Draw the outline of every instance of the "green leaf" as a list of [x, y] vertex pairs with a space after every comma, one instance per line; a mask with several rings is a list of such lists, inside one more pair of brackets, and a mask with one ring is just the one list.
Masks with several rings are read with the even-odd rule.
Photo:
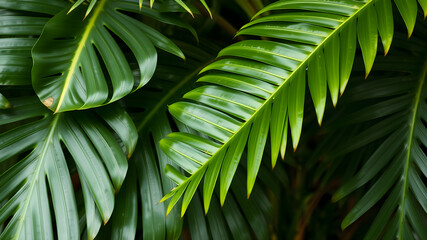
[[[177, 43], [189, 58], [184, 62], [176, 57], [165, 54], [161, 56], [159, 65], [154, 76], [154, 80], [149, 82], [147, 87], [129, 96], [125, 100], [126, 107], [137, 109], [133, 116], [138, 127], [139, 140], [135, 152], [129, 160], [130, 164], [136, 172], [135, 177], [124, 181], [130, 181], [126, 184], [135, 185], [139, 201], [134, 210], [143, 218], [141, 235], [146, 239], [178, 239], [182, 232], [183, 222], [179, 213], [178, 209], [172, 209], [166, 218], [168, 200], [164, 203], [160, 202], [164, 194], [172, 190], [175, 186], [174, 182], [182, 183], [187, 178], [178, 170], [176, 165], [160, 149], [159, 140], [172, 132], [172, 124], [167, 114], [167, 104], [180, 97], [182, 93], [189, 89], [197, 72], [201, 70], [200, 66], [214, 56], [208, 52], [202, 51], [189, 44], [179, 42]], [[112, 232], [123, 233], [130, 233], [123, 224], [112, 225]], [[203, 145], [210, 151], [217, 149], [207, 141], [200, 138], [202, 142], [206, 142], [210, 145]], [[186, 135], [181, 136], [174, 136], [173, 139], [186, 140]], [[123, 208], [122, 204], [116, 201], [116, 208]], [[188, 206], [190, 211], [194, 201]], [[141, 103], [141, 98], [147, 99]]]
[[87, 233], [88, 239], [94, 239], [100, 229], [102, 222], [102, 220], [99, 212], [96, 207], [94, 200], [91, 195], [89, 187], [87, 182], [83, 179], [81, 182], [83, 192], [84, 200], [85, 210], [87, 229]]
[[[174, 0], [177, 4], [184, 9], [194, 17], [192, 12], [191, 10], [183, 1], [179, 0]], [[85, 17], [90, 14], [94, 6], [98, 0], [90, 0], [90, 3], [85, 14]], [[77, 0], [72, 6], [68, 12], [69, 13], [81, 5], [84, 1], [85, 0]], [[200, 1], [206, 9], [210, 15], [211, 19], [212, 17], [212, 15], [210, 10], [208, 6], [204, 0], [200, 0]], [[138, 2], [140, 11], [143, 6], [143, 0], [139, 0]], [[150, 0], [149, 3], [149, 7], [152, 8], [155, 2], [155, 0]]]
[[340, 70], [340, 94], [342, 95], [344, 92], [350, 77], [351, 71], [353, 67], [353, 64], [356, 51], [356, 32], [357, 34], [356, 25], [356, 19], [348, 21], [347, 28], [342, 28], [340, 35], [340, 64], [339, 62]]
[[[248, 135], [249, 135], [249, 130], [241, 133], [241, 135], [236, 138], [235, 142], [231, 144], [227, 152], [223, 161], [223, 165], [221, 169], [220, 184], [220, 200], [222, 206], [225, 201], [227, 194], [232, 182], [234, 175], [235, 174], [246, 144]], [[226, 159], [229, 161], [224, 161]], [[203, 201], [208, 201], [207, 199]]]
[[326, 104], [327, 88], [327, 83], [326, 79], [327, 75], [326, 72], [325, 61], [323, 53], [321, 51], [312, 57], [313, 61], [309, 61], [308, 66], [309, 71], [308, 72], [308, 84], [313, 101], [315, 108], [318, 121], [319, 125], [321, 125]]
[[117, 196], [116, 202], [121, 204], [116, 204], [112, 217], [112, 228], [111, 239], [134, 239], [137, 227], [138, 207], [138, 195], [136, 182], [136, 174], [135, 169], [132, 162], [130, 163], [130, 167], [122, 188]]
[[269, 106], [263, 110], [264, 112], [259, 115], [258, 119], [254, 121], [249, 137], [248, 142], [248, 156], [247, 154], [248, 161], [247, 166], [248, 172], [247, 177], [248, 175], [247, 182], [247, 197], [249, 198], [255, 183], [256, 177], [258, 175], [258, 171], [260, 167], [261, 162], [269, 130], [270, 118], [271, 110]]
[[416, 0], [394, 0], [395, 3], [404, 21], [408, 31], [408, 38], [411, 36], [415, 25], [417, 12], [417, 5]]
[[[426, 118], [427, 107], [426, 103], [427, 97], [425, 84], [427, 73], [427, 65], [423, 56], [425, 51], [418, 44], [419, 39], [415, 39], [406, 45], [400, 45], [400, 50], [381, 60], [373, 71], [375, 77], [366, 82], [361, 83], [349, 91], [349, 97], [346, 103], [349, 108], [339, 114], [349, 116], [341, 122], [339, 127], [335, 127], [335, 131], [346, 132], [350, 129], [363, 129], [363, 131], [344, 135], [347, 140], [337, 145], [335, 156], [340, 161], [348, 162], [353, 154], [360, 153], [364, 160], [361, 164], [361, 168], [348, 178], [334, 195], [333, 199], [338, 200], [365, 186], [367, 191], [351, 210], [342, 222], [342, 228], [346, 228], [375, 206], [381, 203], [381, 208], [367, 232], [366, 239], [389, 238], [405, 239], [418, 238], [423, 238], [427, 235], [424, 220], [427, 216], [427, 206], [424, 201], [427, 194], [427, 185], [421, 180], [425, 175], [427, 156], [423, 150], [426, 146], [425, 135], [427, 131], [424, 122]], [[416, 47], [417, 51], [412, 52], [412, 47]], [[353, 115], [346, 115], [349, 110]], [[373, 151], [362, 150], [368, 148]]]
[[[114, 206], [114, 192], [119, 189], [124, 179], [127, 169], [126, 153], [120, 148], [120, 141], [133, 150], [135, 146], [136, 139], [116, 139], [115, 132], [104, 126], [106, 123], [94, 112], [88, 111], [53, 115], [43, 107], [35, 96], [26, 98], [9, 98], [14, 108], [1, 110], [2, 125], [28, 119], [26, 123], [18, 126], [0, 134], [0, 163], [10, 162], [13, 157], [21, 159], [0, 176], [0, 185], [9, 187], [2, 187], [0, 201], [6, 203], [0, 210], [0, 221], [2, 225], [7, 221], [5, 230], [1, 233], [1, 238], [9, 239], [26, 238], [28, 233], [31, 237], [42, 238], [54, 238], [54, 232], [51, 228], [53, 220], [55, 221], [59, 239], [78, 239], [80, 235], [77, 210], [68, 162], [72, 161], [75, 166], [83, 188], [89, 237], [93, 238], [99, 229], [101, 219], [105, 224], [110, 217]], [[117, 120], [110, 119], [110, 123], [115, 121], [123, 124], [111, 128], [119, 131], [128, 133], [136, 130], [130, 118], [122, 109], [114, 105], [102, 109], [103, 112], [115, 111]], [[40, 229], [42, 225], [44, 230], [39, 232], [29, 233], [26, 229]], [[50, 211], [54, 211], [55, 220], [51, 219]], [[53, 209], [49, 205], [49, 198], [51, 198]], [[40, 216], [39, 211], [45, 212]], [[34, 223], [33, 218], [39, 219]], [[50, 192], [46, 189], [48, 185]], [[105, 153], [114, 153], [110, 155]]]
[[[277, 159], [279, 153], [278, 146], [283, 157], [286, 150], [288, 118], [294, 151], [300, 139], [303, 119], [306, 84], [307, 80], [319, 124], [321, 124], [326, 106], [327, 89], [329, 88], [333, 104], [337, 102], [339, 88], [340, 94], [344, 92], [352, 69], [358, 36], [366, 68], [366, 75], [371, 69], [377, 52], [378, 30], [385, 43], [385, 49], [390, 39], [390, 27], [384, 27], [385, 21], [392, 25], [387, 6], [379, 4], [379, 10], [376, 9], [376, 0], [362, 2], [349, 0], [338, 1], [289, 0], [276, 2], [266, 7], [255, 15], [252, 22], [243, 26], [236, 36], [248, 35], [255, 40], [245, 40], [231, 45], [220, 52], [217, 60], [201, 70], [199, 81], [201, 85], [184, 95], [184, 99], [169, 106], [169, 111], [173, 117], [188, 127], [209, 137], [212, 143], [222, 143], [217, 151], [204, 155], [200, 153], [201, 146], [175, 143], [166, 145], [162, 149], [189, 174], [185, 181], [177, 186], [177, 191], [194, 179], [199, 180], [199, 172], [205, 172], [205, 168], [212, 165], [221, 166], [220, 187], [220, 199], [223, 204], [244, 148], [248, 141], [248, 193], [250, 191], [260, 165], [261, 153], [265, 146], [265, 129], [273, 129], [278, 133], [271, 134], [273, 154], [270, 159]], [[280, 119], [261, 124], [257, 121], [264, 116], [278, 116], [278, 107], [286, 115]], [[251, 136], [252, 132], [256, 133], [263, 129], [259, 142], [255, 142]], [[379, 27], [377, 11], [382, 19]], [[408, 12], [408, 16], [415, 17], [416, 13]], [[210, 200], [205, 200], [205, 209]], [[269, 16], [259, 17], [266, 12]], [[174, 196], [173, 192], [165, 198]]]
[[306, 82], [305, 78], [305, 74], [301, 72], [302, 73], [296, 73], [295, 77], [296, 81], [290, 82], [288, 93], [289, 93], [288, 98], [289, 122], [291, 129], [291, 133], [294, 152], [296, 149], [300, 138], [301, 132], [304, 112], [305, 90]]
[[324, 58], [329, 60], [325, 64], [327, 75], [327, 81], [328, 79], [327, 85], [329, 86], [329, 90], [332, 102], [335, 108], [337, 103], [339, 95], [340, 85], [340, 62], [339, 64], [340, 56], [340, 43], [339, 38], [335, 36], [331, 40], [326, 46], [324, 50]]
[[[124, 1], [99, 0], [95, 5], [90, 15], [83, 22], [84, 14], [83, 8], [78, 8], [67, 14], [68, 10], [63, 10], [50, 20], [46, 25], [41, 36], [32, 50], [34, 65], [32, 72], [33, 86], [41, 101], [54, 112], [59, 112], [97, 107], [113, 102], [140, 88], [150, 80], [156, 67], [157, 57], [155, 46], [182, 57], [182, 53], [174, 43], [155, 30], [134, 18], [130, 17], [121, 11], [138, 12], [137, 4], [133, 7]], [[141, 13], [155, 19], [175, 25], [187, 26], [171, 16], [162, 17], [153, 9], [145, 9]], [[137, 60], [139, 73], [134, 77], [128, 58], [124, 53], [124, 49], [115, 38], [119, 38], [130, 49], [132, 57]], [[63, 61], [56, 61], [59, 57]]]
[[[286, 148], [287, 132], [288, 119], [287, 118], [287, 108], [288, 110], [287, 103], [288, 105], [287, 98], [288, 94], [284, 94], [280, 96], [276, 103], [272, 106], [270, 130], [271, 142], [271, 156], [272, 166], [274, 169], [277, 159], [278, 154], [280, 150], [283, 154]], [[282, 155], [282, 159], [285, 157]]]
[[[216, 183], [219, 173], [221, 169], [222, 160], [217, 160], [214, 165], [208, 167], [204, 181], [203, 194], [203, 195], [205, 214], [207, 214], [212, 196]], [[217, 158], [221, 159], [225, 158], [224, 157], [225, 152], [222, 154], [217, 156]]]
[[366, 11], [363, 12], [358, 19], [357, 27], [358, 37], [359, 42], [363, 55], [365, 66], [365, 78], [367, 77], [372, 68], [373, 64], [377, 51], [378, 35], [377, 14], [373, 5], [366, 8]]
[[388, 55], [387, 54], [390, 48], [393, 37], [394, 28], [394, 24], [388, 24], [393, 21], [392, 3], [388, 0], [377, 0], [375, 6], [377, 12], [378, 20], [378, 30], [381, 37], [382, 42], [384, 50], [384, 55]]
[[[37, 41], [37, 37], [41, 34], [43, 27], [50, 18], [52, 16], [60, 11], [67, 5], [67, 1], [48, 1], [36, 0], [26, 1], [25, 4], [18, 4], [14, 1], [7, 0], [0, 2], [1, 15], [0, 18], [0, 70], [0, 85], [31, 85], [31, 69], [32, 65], [31, 56], [31, 49]], [[24, 12], [28, 10], [31, 14]]]

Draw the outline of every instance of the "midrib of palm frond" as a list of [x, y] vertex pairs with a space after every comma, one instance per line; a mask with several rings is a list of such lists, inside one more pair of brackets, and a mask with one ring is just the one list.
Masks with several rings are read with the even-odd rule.
[[[305, 74], [307, 63], [317, 52], [322, 51], [324, 46], [335, 36], [352, 21], [353, 21], [366, 9], [370, 7], [374, 4], [375, 0], [371, 0], [366, 3], [334, 29], [333, 29], [331, 33], [317, 45], [313, 49], [306, 57], [305, 59], [301, 61], [297, 68], [286, 78], [275, 75], [284, 80], [277, 88], [251, 116], [250, 118], [245, 120], [239, 128], [235, 131], [227, 130], [233, 134], [224, 142], [215, 153], [204, 152], [212, 156], [204, 163], [183, 182], [179, 184], [178, 188], [166, 195], [162, 200], [166, 200], [175, 194], [179, 187], [183, 187], [186, 188], [196, 175], [205, 173], [207, 167], [215, 160], [227, 150], [231, 143], [242, 135], [238, 133], [244, 132], [263, 112], [266, 106], [268, 106], [286, 89], [288, 81], [295, 81], [299, 79], [291, 79], [300, 74]], [[294, 142], [294, 150], [297, 146], [298, 140]], [[319, 124], [321, 124], [322, 116], [319, 119]], [[220, 200], [223, 204], [224, 199]], [[303, 81], [306, 81], [305, 76]], [[251, 194], [248, 191], [248, 196]], [[169, 211], [171, 208], [168, 208], [168, 213]], [[185, 211], [181, 213], [184, 214]]]
[[403, 232], [403, 228], [405, 217], [405, 204], [407, 192], [409, 187], [408, 186], [409, 170], [411, 167], [411, 162], [412, 146], [415, 140], [414, 137], [415, 127], [417, 119], [418, 111], [422, 95], [424, 88], [425, 79], [427, 76], [427, 62], [424, 62], [421, 73], [419, 79], [418, 87], [414, 98], [414, 102], [411, 110], [411, 114], [409, 120], [409, 125], [408, 144], [406, 147], [407, 153], [406, 153], [404, 173], [403, 176], [402, 197], [400, 205], [401, 209], [400, 213], [399, 224], [398, 239], [402, 239]]
[[145, 129], [146, 125], [150, 123], [159, 111], [160, 109], [165, 107], [168, 102], [176, 95], [176, 93], [192, 80], [203, 68], [213, 62], [216, 59], [212, 59], [185, 76], [185, 78], [181, 80], [178, 84], [168, 91], [168, 93], [164, 96], [161, 99], [156, 105], [156, 106], [149, 110], [148, 114], [147, 114], [139, 125], [138, 124], [137, 131], [139, 132], [143, 131]]
[[[320, 51], [324, 49], [322, 49], [329, 41], [329, 40], [337, 34], [352, 20], [357, 18], [361, 11], [373, 4], [375, 0], [371, 0], [366, 4], [357, 10], [353, 15], [349, 17], [344, 21], [336, 28], [320, 43], [316, 46], [313, 50], [304, 60], [300, 62], [299, 66], [295, 69], [275, 91], [271, 93], [271, 96], [267, 98], [263, 104], [259, 108], [255, 110], [254, 114], [246, 121], [242, 125], [237, 131], [233, 132], [234, 133], [227, 142], [226, 142], [220, 147], [219, 151], [213, 155], [211, 159], [222, 151], [227, 148], [230, 142], [236, 137], [236, 133], [240, 132], [243, 129], [247, 127], [256, 119], [260, 112], [262, 112], [263, 108], [272, 102], [278, 95], [282, 94], [283, 89], [286, 87], [286, 83], [291, 80], [293, 76], [298, 74], [301, 71], [306, 71], [306, 65], [313, 55]], [[321, 119], [319, 119], [319, 125], [321, 125]], [[298, 146], [294, 146], [294, 149]], [[283, 79], [282, 77], [278, 76], [279, 77]]]

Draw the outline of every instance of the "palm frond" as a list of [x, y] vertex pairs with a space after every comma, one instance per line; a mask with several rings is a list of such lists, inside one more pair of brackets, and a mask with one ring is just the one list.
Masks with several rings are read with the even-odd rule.
[[[18, 160], [15, 164], [0, 176], [0, 202], [5, 203], [0, 210], [0, 223], [7, 225], [1, 233], [0, 239], [19, 239], [32, 237], [42, 239], [80, 239], [78, 212], [70, 172], [70, 165], [80, 179], [82, 185], [89, 236], [93, 238], [101, 226], [102, 222], [106, 223], [112, 214], [114, 203], [114, 194], [120, 189], [128, 169], [127, 158], [133, 153], [137, 138], [135, 126], [125, 111], [117, 105], [113, 105], [93, 111], [52, 114], [35, 96], [29, 97], [8, 98], [13, 108], [0, 110], [0, 126], [13, 126], [10, 130], [0, 134], [0, 163], [5, 164], [11, 161]], [[15, 127], [14, 123], [20, 123]], [[55, 225], [57, 230], [52, 229]]]
[[[184, 56], [179, 48], [169, 39], [153, 28], [141, 22], [139, 16], [146, 16], [160, 22], [185, 28], [195, 35], [195, 31], [191, 26], [174, 15], [166, 12], [160, 12], [155, 9], [147, 8], [139, 12], [137, 3], [131, 0], [100, 0], [93, 8], [93, 12], [83, 22], [84, 12], [81, 7], [69, 13], [67, 9], [62, 10], [46, 23], [43, 32], [32, 50], [33, 61], [32, 76], [33, 86], [41, 101], [54, 112], [59, 112], [97, 107], [113, 102], [140, 88], [148, 82], [154, 73], [157, 61], [157, 52], [155, 47], [159, 48], [183, 58]], [[135, 78], [128, 63], [133, 59], [137, 60], [139, 73]], [[131, 49], [131, 53], [128, 57], [123, 53], [127, 49]]]
[[[177, 180], [178, 186], [162, 199], [172, 198], [169, 209], [183, 196], [182, 210], [184, 213], [194, 192], [204, 176], [204, 205], [207, 212], [216, 180], [220, 178], [220, 198], [223, 203], [244, 149], [248, 148], [248, 162], [247, 195], [249, 197], [258, 172], [269, 131], [271, 142], [271, 160], [274, 167], [280, 151], [283, 159], [286, 148], [289, 122], [294, 150], [300, 139], [303, 118], [306, 81], [311, 94], [319, 124], [322, 122], [328, 89], [334, 105], [346, 87], [352, 67], [358, 38], [365, 65], [366, 75], [370, 72], [377, 52], [378, 32], [382, 40], [384, 50], [387, 54], [393, 35], [393, 25], [392, 2], [388, 0], [354, 1], [348, 0], [321, 1], [304, 0], [279, 1], [266, 7], [254, 17], [270, 11], [270, 15], [256, 19], [243, 27], [238, 34], [267, 38], [263, 40], [248, 40], [239, 42], [226, 48], [219, 53], [218, 60], [203, 69], [198, 81], [202, 86], [185, 94], [184, 100], [168, 106], [170, 113], [178, 120], [190, 127], [210, 137], [210, 141], [196, 136], [180, 133], [173, 133], [161, 141], [161, 145], [166, 154], [191, 176], [187, 177], [175, 171], [169, 171], [170, 178]], [[410, 34], [414, 25], [416, 12], [412, 11], [413, 0], [409, 6], [411, 10], [399, 8]], [[405, 4], [398, 0], [396, 5]]]
[[[164, 205], [158, 203], [164, 194], [174, 187], [173, 183], [165, 174], [164, 170], [167, 164], [174, 164], [161, 150], [157, 143], [164, 137], [171, 132], [174, 124], [170, 122], [167, 112], [167, 104], [177, 100], [182, 94], [190, 89], [198, 72], [205, 63], [214, 58], [214, 54], [210, 54], [188, 44], [178, 43], [188, 57], [185, 62], [172, 56], [161, 56], [160, 61], [153, 79], [145, 87], [126, 98], [125, 101], [128, 108], [137, 110], [133, 114], [134, 121], [137, 125], [137, 130], [139, 134], [139, 141], [134, 154], [130, 160], [130, 170], [126, 180], [135, 187], [125, 189], [119, 193], [124, 199], [126, 195], [135, 196], [140, 196], [140, 204], [136, 203], [132, 205], [132, 212], [141, 213], [142, 217], [142, 237], [149, 239], [176, 239], [181, 235], [183, 223], [178, 211], [173, 211], [166, 219], [166, 209]], [[113, 214], [112, 224], [109, 229], [114, 235], [127, 233], [128, 229], [123, 229], [121, 223], [126, 222], [125, 226], [137, 226], [137, 219], [123, 215], [120, 211], [121, 207], [117, 206], [117, 212]], [[128, 239], [134, 239], [136, 232]], [[140, 102], [142, 96], [144, 101]]]
[[[361, 187], [366, 186], [367, 191], [342, 222], [342, 227], [346, 228], [381, 201], [380, 209], [367, 232], [366, 239], [375, 239], [393, 237], [400, 239], [423, 239], [427, 237], [427, 207], [426, 203], [427, 189], [425, 182], [427, 176], [426, 138], [427, 89], [425, 80], [427, 76], [427, 65], [425, 57], [426, 46], [425, 39], [409, 41], [412, 49], [419, 49], [412, 53], [404, 48], [405, 44], [398, 44], [402, 49], [397, 49], [393, 54], [378, 62], [369, 81], [360, 84], [349, 92], [350, 98], [345, 102], [352, 114], [344, 114], [345, 117], [336, 131], [351, 129], [362, 129], [336, 147], [335, 158], [342, 156], [348, 162], [351, 158], [344, 157], [361, 151], [363, 161], [359, 170], [347, 178], [343, 185], [334, 195], [334, 200], [339, 200]], [[373, 147], [373, 151], [363, 152], [363, 148]]]
[[[129, 161], [129, 170], [125, 182], [125, 186], [118, 194], [116, 207], [113, 213], [111, 224], [101, 231], [99, 239], [109, 238], [114, 239], [120, 238], [133, 239], [138, 235], [145, 239], [177, 239], [181, 236], [185, 221], [192, 239], [207, 239], [211, 238], [224, 239], [243, 237], [249, 237], [252, 229], [262, 239], [267, 237], [272, 207], [263, 188], [257, 185], [258, 199], [246, 200], [240, 192], [243, 186], [242, 175], [239, 183], [235, 183], [236, 198], [232, 197], [225, 204], [224, 209], [220, 208], [219, 202], [215, 201], [215, 209], [205, 216], [198, 192], [192, 205], [190, 205], [188, 214], [185, 218], [181, 218], [178, 208], [168, 213], [166, 218], [167, 209], [165, 204], [159, 202], [163, 195], [171, 190], [175, 185], [166, 175], [164, 171], [166, 166], [178, 167], [160, 150], [159, 140], [174, 130], [176, 123], [168, 117], [167, 104], [177, 100], [185, 92], [192, 88], [197, 73], [213, 59], [219, 48], [214, 45], [208, 45], [209, 41], [202, 41], [203, 49], [212, 49], [203, 51], [196, 47], [181, 42], [177, 43], [187, 56], [185, 63], [176, 58], [169, 56], [161, 56], [159, 64], [152, 81], [139, 91], [131, 95], [125, 99], [127, 107], [133, 110], [134, 121], [138, 123], [139, 141], [135, 152]], [[139, 225], [135, 213], [141, 214], [142, 224]], [[182, 125], [178, 125], [179, 129], [183, 131], [189, 130]], [[139, 101], [143, 95], [146, 101]], [[241, 201], [241, 211], [237, 206]], [[138, 227], [142, 225], [142, 230]]]

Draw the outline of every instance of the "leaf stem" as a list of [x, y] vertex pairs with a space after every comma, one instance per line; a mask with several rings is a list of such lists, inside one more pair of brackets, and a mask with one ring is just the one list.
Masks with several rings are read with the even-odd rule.
[[412, 115], [410, 119], [410, 132], [408, 138], [408, 144], [406, 147], [407, 152], [404, 172], [403, 187], [403, 192], [401, 201], [400, 206], [401, 207], [399, 224], [398, 239], [402, 239], [403, 230], [405, 217], [405, 204], [408, 187], [408, 180], [409, 170], [411, 166], [411, 155], [412, 151], [411, 150], [413, 145], [416, 120], [418, 115], [418, 111], [419, 105], [423, 90], [424, 83], [427, 76], [427, 60], [423, 66], [421, 75], [419, 79], [419, 83], [418, 88], [415, 95], [414, 104], [412, 110]]

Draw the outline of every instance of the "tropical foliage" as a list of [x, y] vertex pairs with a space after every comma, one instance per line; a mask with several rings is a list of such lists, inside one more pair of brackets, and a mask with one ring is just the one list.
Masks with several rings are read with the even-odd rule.
[[427, 239], [427, 95], [426, 78], [427, 26], [422, 18], [427, 15], [427, 0], [251, 0], [247, 1], [115, 0], [28, 0], [22, 1], [0, 0], [0, 239], [179, 239], [266, 239], [270, 238], [293, 239], [367, 238]]

